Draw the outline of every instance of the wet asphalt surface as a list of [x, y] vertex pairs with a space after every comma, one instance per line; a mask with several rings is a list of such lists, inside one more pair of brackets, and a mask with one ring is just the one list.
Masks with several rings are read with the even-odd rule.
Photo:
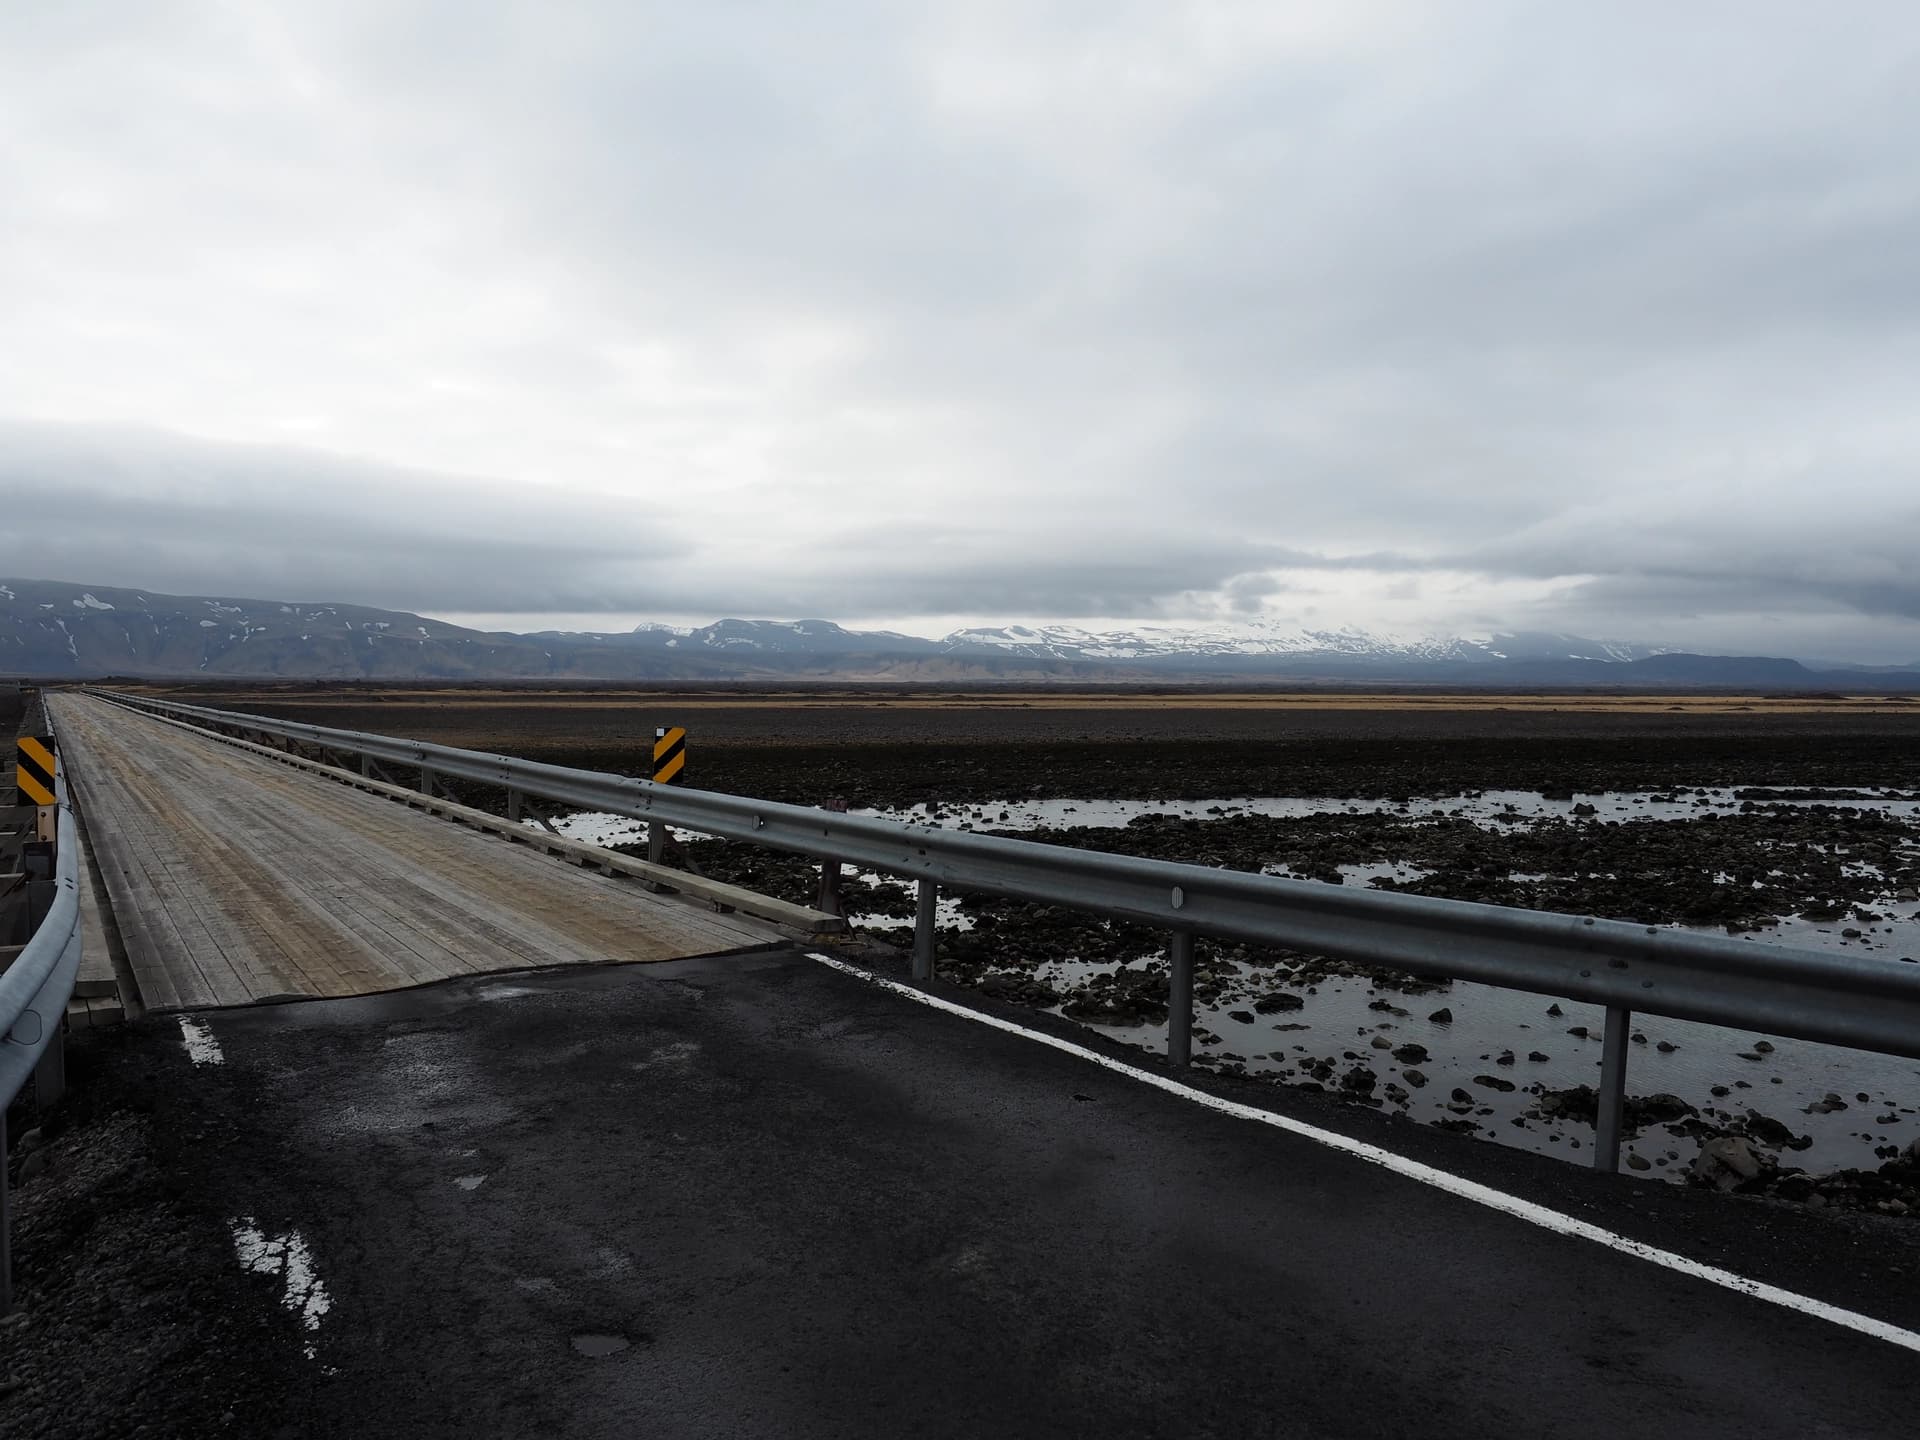
[[[1911, 1435], [1920, 1398], [1920, 1356], [1495, 1213], [1294, 1136], [1216, 1113], [1021, 1038], [933, 1011], [784, 951], [667, 964], [475, 979], [369, 999], [264, 1006], [200, 1016], [224, 1063], [193, 1066], [174, 1019], [150, 1017], [93, 1059], [100, 1094], [127, 1095], [155, 1135], [152, 1185], [109, 1197], [62, 1194], [60, 1223], [33, 1210], [35, 1188], [85, 1171], [89, 1143], [120, 1144], [111, 1112], [71, 1124], [49, 1149], [54, 1168], [22, 1188], [32, 1311], [66, 1316], [57, 1272], [133, 1209], [160, 1204], [177, 1224], [147, 1311], [97, 1306], [84, 1316], [102, 1346], [131, 1327], [203, 1327], [156, 1356], [112, 1409], [0, 1396], [0, 1430], [27, 1435], [571, 1436], [1392, 1435]], [[1909, 1226], [1605, 1177], [1255, 1082], [1203, 1076], [1206, 1088], [1351, 1133], [1628, 1234], [1901, 1324], [1920, 1325], [1920, 1243]], [[28, 1325], [0, 1332], [0, 1373], [33, 1374]], [[1103, 1048], [1085, 1032], [1010, 1008], [999, 1012]]]

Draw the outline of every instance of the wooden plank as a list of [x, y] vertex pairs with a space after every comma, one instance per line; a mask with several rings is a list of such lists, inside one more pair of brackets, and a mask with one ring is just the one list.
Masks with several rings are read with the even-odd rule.
[[[242, 1003], [269, 994], [345, 995], [489, 970], [701, 954], [780, 943], [781, 934], [744, 915], [723, 915], [616, 884], [488, 837], [509, 827], [496, 818], [328, 767], [71, 696], [56, 702], [76, 766], [92, 770], [85, 795], [106, 880], [144, 998], [154, 969], [152, 1008]], [[473, 828], [448, 824], [427, 810], [479, 817]], [[563, 841], [571, 860], [597, 848]], [[401, 793], [420, 808], [405, 810], [388, 803]], [[124, 826], [106, 837], [108, 811]], [[119, 889], [128, 894], [129, 915], [122, 917]], [[599, 850], [616, 862], [645, 863]], [[667, 871], [676, 885], [695, 879]]]
[[705, 899], [756, 917], [816, 933], [831, 933], [846, 929], [844, 918], [662, 865], [606, 848], [556, 835], [532, 831], [484, 811], [447, 800], [422, 796], [419, 792], [362, 777], [344, 769], [269, 752], [278, 762], [321, 773], [357, 789], [387, 797], [410, 807], [466, 824], [483, 832], [521, 841], [545, 853], [600, 867], [608, 874], [620, 874], [669, 885], [681, 893]]
[[[147, 892], [140, 882], [135, 860], [129, 854], [121, 836], [107, 825], [95, 837], [96, 853], [142, 1002], [149, 1008], [177, 1008], [194, 1002], [203, 983], [195, 966], [180, 966], [178, 933], [161, 916], [150, 912]], [[191, 977], [188, 989], [182, 993], [183, 970]]]
[[[226, 979], [230, 990], [232, 970], [192, 922], [185, 933], [167, 903], [171, 887], [153, 871], [150, 831], [155, 827], [149, 806], [128, 781], [126, 761], [116, 768], [96, 742], [99, 738], [84, 709], [62, 706], [62, 740], [69, 753], [68, 782], [78, 790], [84, 811], [93, 818], [92, 840], [142, 1002], [151, 1009], [191, 1008], [222, 1003], [215, 979]], [[208, 954], [197, 957], [185, 934], [193, 934]], [[202, 967], [201, 959], [218, 962], [211, 977]]]
[[425, 796], [416, 790], [367, 778], [355, 772], [226, 737], [216, 737], [229, 745], [244, 748], [280, 764], [322, 774], [352, 788], [392, 799], [408, 807], [458, 821], [482, 831], [521, 841], [550, 854], [600, 866], [603, 870], [667, 884], [681, 893], [696, 896], [757, 917], [817, 933], [844, 931], [845, 919], [669, 867], [651, 864], [637, 857], [552, 834], [534, 832], [486, 812], [443, 799]]
[[[227, 738], [224, 743], [255, 752], [277, 764], [323, 774], [351, 788], [398, 801], [410, 809], [460, 820], [483, 832], [506, 836], [577, 864], [593, 864], [606, 871], [670, 884], [673, 888], [749, 914], [816, 933], [844, 929], [844, 919], [737, 887], [649, 863], [639, 858], [563, 837], [533, 832], [485, 812], [448, 801], [426, 798], [415, 790], [372, 780], [351, 772]], [[747, 944], [758, 938], [758, 933], [746, 928], [738, 932]]]
[[81, 998], [118, 996], [118, 984], [95, 883], [94, 872], [83, 841], [77, 846], [76, 867], [82, 949], [73, 995]]

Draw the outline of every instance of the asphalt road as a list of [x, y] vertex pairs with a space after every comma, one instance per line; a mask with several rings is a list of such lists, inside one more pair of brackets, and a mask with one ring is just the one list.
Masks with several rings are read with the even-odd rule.
[[[247, 1403], [225, 1414], [231, 1432], [326, 1436], [1607, 1436], [1910, 1436], [1920, 1424], [1920, 1356], [1440, 1192], [1296, 1136], [1214, 1112], [1025, 1039], [931, 1010], [792, 953], [457, 981], [395, 995], [209, 1012], [200, 1018], [223, 1063], [190, 1064], [174, 1019], [150, 1018], [111, 1065], [137, 1066], [154, 1115], [175, 1136], [166, 1185], [241, 1229], [208, 1251], [232, 1272], [222, 1305], [239, 1316], [207, 1342]], [[1910, 1281], [1920, 1249], [1902, 1223], [1826, 1216], [1618, 1179], [1384, 1120], [1317, 1097], [1227, 1087], [1236, 1097], [1261, 1096], [1641, 1237], [1906, 1324], [1919, 1319]], [[626, 1342], [611, 1354], [580, 1353], [587, 1335]]]

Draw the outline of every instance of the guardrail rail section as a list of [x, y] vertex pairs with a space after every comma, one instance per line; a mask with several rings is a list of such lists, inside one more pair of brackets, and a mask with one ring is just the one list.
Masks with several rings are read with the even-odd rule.
[[1595, 918], [1369, 890], [1072, 848], [759, 800], [431, 744], [99, 691], [114, 703], [215, 732], [319, 750], [420, 771], [424, 788], [438, 775], [507, 789], [509, 817], [530, 797], [643, 821], [658, 836], [666, 825], [806, 856], [823, 863], [823, 895], [842, 863], [910, 879], [919, 884], [911, 975], [923, 983], [933, 976], [936, 902], [941, 889], [1025, 899], [1158, 927], [1169, 934], [1170, 1008], [1168, 1057], [1177, 1066], [1190, 1061], [1194, 940], [1206, 935], [1320, 954], [1422, 975], [1437, 975], [1601, 1005], [1606, 1011], [1594, 1164], [1603, 1171], [1617, 1170], [1631, 1017], [1642, 1012], [1920, 1059], [1920, 966], [1869, 956], [1845, 956]]
[[23, 949], [0, 973], [0, 1316], [12, 1309], [11, 1198], [4, 1162], [8, 1149], [6, 1111], [31, 1075], [36, 1079], [36, 1098], [41, 1105], [57, 1101], [64, 1089], [64, 1023], [79, 968], [82, 948], [78, 886], [78, 843], [62, 761], [55, 751], [52, 796], [55, 819], [55, 864], [51, 902]]

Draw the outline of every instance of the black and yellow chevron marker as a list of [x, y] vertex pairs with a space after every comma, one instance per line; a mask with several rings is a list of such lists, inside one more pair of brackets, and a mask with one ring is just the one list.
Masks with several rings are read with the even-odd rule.
[[658, 727], [653, 749], [653, 768], [652, 779], [657, 783], [673, 783], [683, 772], [686, 762], [686, 730], [682, 727]]
[[22, 736], [17, 740], [16, 783], [23, 803], [39, 806], [55, 804], [55, 779], [54, 741], [51, 736], [41, 737]]

